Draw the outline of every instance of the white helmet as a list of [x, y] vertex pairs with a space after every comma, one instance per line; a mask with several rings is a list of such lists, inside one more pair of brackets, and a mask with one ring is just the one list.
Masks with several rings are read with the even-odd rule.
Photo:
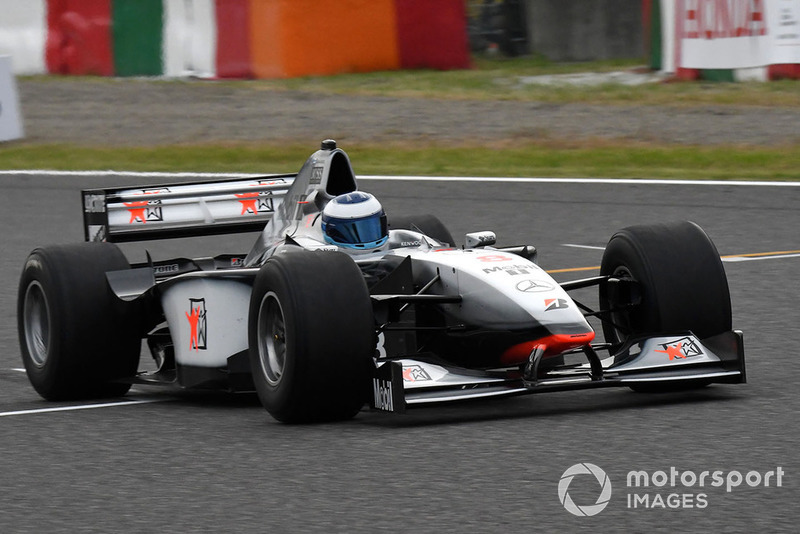
[[322, 228], [325, 241], [340, 247], [359, 250], [367, 250], [377, 248], [383, 245], [388, 239], [387, 219], [384, 211], [379, 201], [371, 194], [358, 191], [336, 196], [325, 207], [322, 214]]

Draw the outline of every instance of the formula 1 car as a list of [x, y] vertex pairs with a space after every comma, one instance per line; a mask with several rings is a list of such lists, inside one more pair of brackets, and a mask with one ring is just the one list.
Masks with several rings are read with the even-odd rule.
[[[398, 413], [412, 407], [463, 400], [572, 389], [624, 386], [641, 391], [661, 391], [746, 381], [742, 333], [733, 330], [728, 282], [715, 246], [699, 226], [688, 221], [625, 228], [610, 237], [598, 276], [558, 283], [537, 265], [534, 246], [497, 247], [493, 232], [471, 232], [459, 248], [447, 228], [434, 216], [386, 216], [379, 210], [371, 246], [359, 249], [329, 236], [334, 218], [325, 219], [330, 207], [372, 198], [360, 191], [348, 155], [327, 139], [296, 174], [136, 188], [83, 190], [85, 243], [35, 249], [27, 259], [19, 285], [18, 326], [22, 356], [29, 380], [42, 397], [53, 400], [124, 395], [134, 383], [256, 392], [267, 411], [281, 422], [301, 422], [350, 419], [368, 403], [374, 409]], [[174, 258], [131, 265], [114, 242], [261, 231], [250, 253], [192, 259]], [[571, 290], [597, 286], [599, 309], [594, 309], [568, 296]], [[155, 361], [149, 371], [138, 371], [143, 339]], [[601, 319], [604, 341], [598, 342], [586, 318]]]

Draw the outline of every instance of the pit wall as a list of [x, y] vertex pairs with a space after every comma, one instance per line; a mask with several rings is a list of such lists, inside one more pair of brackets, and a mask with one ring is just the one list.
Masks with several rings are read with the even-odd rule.
[[649, 46], [648, 59], [651, 68], [673, 74], [678, 78], [687, 80], [742, 81], [751, 80], [800, 79], [800, 0], [644, 0], [645, 36]]
[[0, 0], [0, 54], [11, 54], [15, 74], [62, 74], [116, 76], [150, 76], [220, 78], [277, 78], [411, 68], [454, 69], [470, 66], [464, 0], [338, 0], [327, 3], [311, 0]]

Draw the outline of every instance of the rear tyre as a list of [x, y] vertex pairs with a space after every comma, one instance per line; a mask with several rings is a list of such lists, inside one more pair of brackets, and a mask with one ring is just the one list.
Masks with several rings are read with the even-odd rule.
[[288, 423], [300, 423], [349, 419], [355, 416], [367, 400], [376, 341], [372, 308], [366, 284], [360, 270], [348, 255], [337, 252], [316, 252], [297, 250], [280, 254], [267, 261], [259, 272], [254, 283], [249, 316], [249, 353], [253, 378], [259, 398], [267, 411], [277, 420]]
[[394, 216], [389, 219], [388, 224], [388, 229], [402, 229], [418, 231], [440, 242], [449, 246], [455, 246], [455, 241], [446, 226], [434, 215], [412, 215], [410, 216]]
[[[691, 331], [701, 339], [732, 330], [731, 302], [726, 275], [716, 247], [704, 231], [696, 223], [681, 221], [660, 224], [632, 226], [621, 230], [613, 235], [605, 250], [601, 265], [601, 275], [634, 280], [640, 284], [641, 303], [634, 307], [610, 313], [610, 321], [603, 321], [603, 331], [607, 342], [621, 344], [633, 336], [671, 332]], [[601, 309], [612, 309], [620, 305], [611, 301], [606, 286], [601, 284], [599, 298]], [[633, 386], [636, 391], [666, 391], [684, 387], [657, 383], [646, 386]]]
[[31, 384], [42, 397], [49, 400], [83, 399], [124, 395], [130, 388], [130, 382], [119, 381], [135, 376], [138, 366], [141, 344], [136, 315], [132, 306], [119, 300], [112, 292], [106, 280], [105, 272], [131, 268], [125, 257], [115, 245], [106, 243], [81, 243], [36, 249], [27, 258], [20, 281], [17, 307], [19, 339], [23, 362]]

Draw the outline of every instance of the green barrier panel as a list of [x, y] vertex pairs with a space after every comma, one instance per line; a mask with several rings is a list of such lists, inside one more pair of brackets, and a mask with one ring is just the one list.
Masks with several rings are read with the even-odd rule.
[[661, 70], [662, 66], [662, 39], [661, 16], [661, 4], [660, 0], [654, 0], [651, 5], [650, 20], [650, 62], [649, 67], [654, 70]]
[[733, 82], [735, 81], [733, 69], [701, 69], [701, 79], [708, 81], [723, 82]]
[[163, 74], [162, 59], [162, 41], [163, 11], [162, 0], [113, 0], [112, 11], [112, 19], [115, 75], [120, 76], [156, 76]]

